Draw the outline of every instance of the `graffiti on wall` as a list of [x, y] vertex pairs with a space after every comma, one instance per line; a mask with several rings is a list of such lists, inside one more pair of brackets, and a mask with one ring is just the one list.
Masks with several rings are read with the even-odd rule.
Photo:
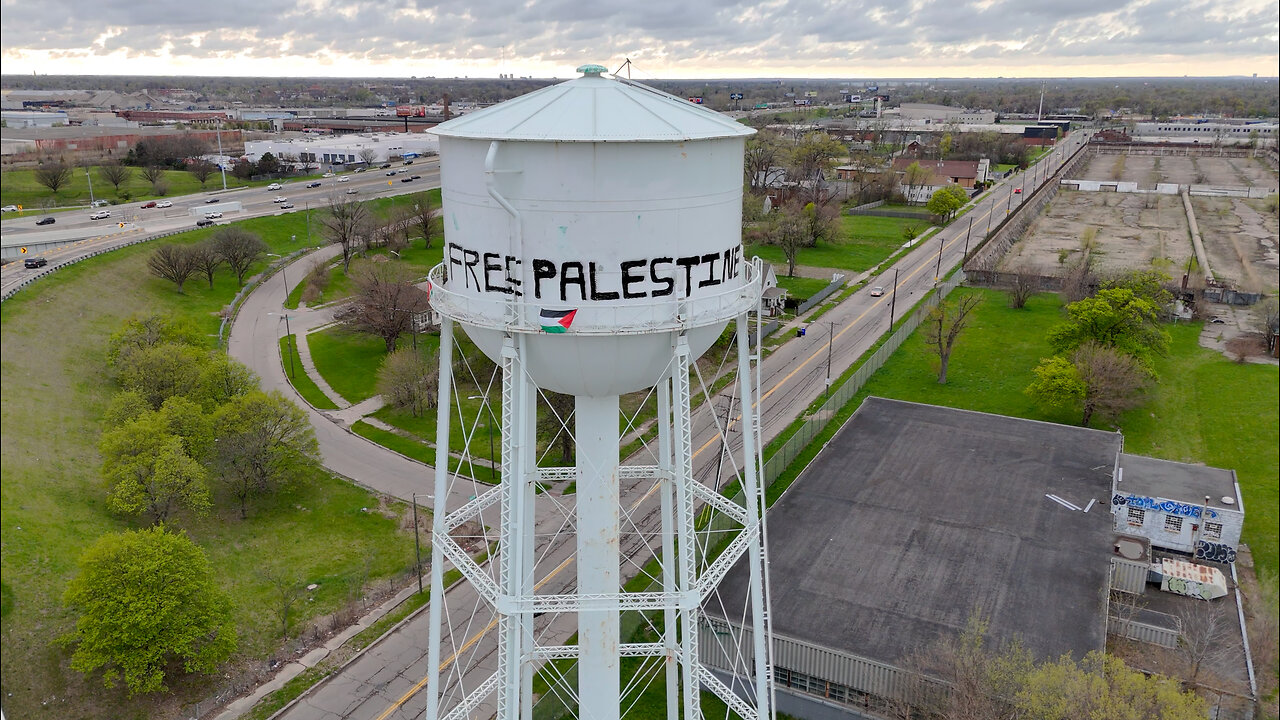
[[1115, 494], [1112, 499], [1112, 506], [1125, 506], [1162, 512], [1172, 515], [1177, 515], [1194, 518], [1201, 518], [1203, 513], [1209, 519], [1217, 519], [1218, 513], [1213, 509], [1198, 505], [1158, 499], [1144, 496]]
[[1162, 588], [1164, 590], [1173, 593], [1192, 597], [1196, 597], [1208, 600], [1213, 598], [1214, 594], [1212, 590], [1209, 586], [1193, 580], [1177, 577], [1167, 577]]
[[1213, 542], [1205, 540], [1198, 540], [1195, 547], [1195, 557], [1196, 559], [1229, 564], [1235, 561], [1237, 553], [1234, 548], [1226, 544]]

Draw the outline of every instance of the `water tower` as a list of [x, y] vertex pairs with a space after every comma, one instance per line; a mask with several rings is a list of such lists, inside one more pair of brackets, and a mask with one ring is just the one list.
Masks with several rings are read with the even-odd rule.
[[[550, 662], [550, 682], [580, 719], [609, 720], [624, 717], [637, 681], [621, 686], [623, 658], [642, 658], [666, 684], [668, 717], [702, 718], [701, 692], [710, 691], [746, 720], [770, 717], [758, 427], [758, 374], [748, 338], [749, 313], [759, 309], [761, 265], [743, 258], [740, 230], [744, 141], [755, 131], [704, 108], [587, 65], [578, 69], [583, 76], [444, 123], [433, 130], [440, 137], [445, 261], [431, 272], [431, 301], [442, 320], [427, 714], [429, 718], [534, 719], [534, 674]], [[470, 444], [450, 435], [462, 398], [455, 399], [455, 324], [501, 371], [501, 483], [469, 492], [450, 465]], [[714, 414], [717, 437], [694, 448], [691, 383], [701, 376], [693, 364], [723, 333], [736, 320], [736, 405]], [[698, 645], [724, 635], [703, 616], [724, 574], [738, 560], [750, 563], [751, 579], [741, 639], [728, 639], [742, 667], [710, 669], [702, 663]], [[573, 395], [574, 466], [550, 467], [537, 456], [537, 397], [547, 391]], [[657, 439], [648, 464], [620, 464], [620, 396], [648, 390], [655, 400]], [[731, 499], [695, 478], [695, 459], [710, 447], [742, 489]], [[444, 562], [454, 564], [469, 585], [449, 595], [475, 595], [477, 617], [461, 623], [442, 588]], [[494, 530], [498, 555], [487, 563], [477, 563], [455, 534], [463, 526]], [[624, 581], [649, 554], [661, 556], [652, 584], [624, 593]], [[638, 642], [619, 627], [626, 612], [653, 627], [652, 641]], [[542, 493], [542, 485], [572, 478], [576, 494]], [[573, 673], [554, 663], [577, 662]], [[476, 649], [493, 642], [492, 654]]]

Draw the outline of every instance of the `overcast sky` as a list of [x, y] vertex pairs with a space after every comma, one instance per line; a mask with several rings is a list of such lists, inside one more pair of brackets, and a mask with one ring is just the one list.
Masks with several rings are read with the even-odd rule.
[[613, 70], [630, 57], [636, 78], [780, 77], [973, 77], [1250, 75], [1275, 76], [1280, 58], [1280, 3], [1276, 0], [941, 0], [535, 0], [301, 0], [293, 3], [246, 0], [2, 0], [3, 73], [306, 76], [498, 76], [570, 77], [578, 64], [597, 61]]

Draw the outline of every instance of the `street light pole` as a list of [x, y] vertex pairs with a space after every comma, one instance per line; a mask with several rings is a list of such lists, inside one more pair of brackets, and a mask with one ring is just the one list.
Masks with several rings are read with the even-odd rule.
[[88, 165], [85, 165], [84, 170], [85, 168], [86, 177], [91, 200], [91, 208], [95, 202], [91, 178]]
[[834, 321], [829, 321], [829, 332], [828, 353], [826, 373], [826, 400], [830, 400], [831, 376], [832, 356], [834, 341]]
[[223, 161], [223, 151], [221, 141], [221, 134], [222, 124], [220, 120], [218, 125], [217, 134], [219, 161], [219, 167], [221, 171], [222, 182], [224, 191], [227, 190], [227, 186], [225, 164]]
[[287, 344], [288, 346], [290, 370], [290, 378], [295, 378], [294, 357], [294, 342], [290, 327], [289, 318], [286, 312], [284, 316], [286, 324], [286, 331], [288, 340]]
[[961, 266], [962, 271], [967, 257], [967, 252], [969, 244], [973, 223], [973, 217], [971, 214], [968, 226], [964, 248], [962, 255]]

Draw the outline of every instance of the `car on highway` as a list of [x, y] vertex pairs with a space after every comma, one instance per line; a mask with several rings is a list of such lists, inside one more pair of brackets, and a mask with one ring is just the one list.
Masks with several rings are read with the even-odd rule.
[[44, 217], [36, 222], [36, 225], [40, 226], [47, 225], [55, 224], [56, 220], [52, 217]]
[[879, 286], [876, 286], [871, 289], [870, 294], [871, 297], [880, 297], [884, 295], [885, 291], [883, 287]]
[[274, 203], [282, 203], [287, 202], [287, 198], [284, 196], [278, 196], [271, 201]]
[[212, 226], [216, 224], [214, 220], [210, 219], [201, 219], [196, 221], [196, 227], [203, 227]]
[[39, 268], [47, 265], [47, 259], [40, 257], [35, 257], [33, 258], [28, 258], [24, 260], [24, 267], [30, 269]]
[[282, 189], [282, 185], [279, 183], [271, 183], [265, 188], [269, 191], [277, 191]]
[[384, 163], [379, 166], [382, 169], [390, 168], [392, 164], [388, 163]]
[[412, 165], [414, 161], [412, 160], [414, 159], [408, 159], [404, 160], [403, 165]]
[[143, 209], [153, 208], [157, 207], [157, 201], [150, 201], [140, 206]]
[[322, 177], [327, 178], [335, 177], [337, 173], [329, 172], [325, 172]]
[[89, 216], [91, 220], [97, 220], [109, 218], [111, 217], [111, 212], [104, 210], [102, 211], [98, 211], [93, 213]]
[[338, 182], [340, 182], [345, 183], [350, 181], [350, 177], [348, 176], [344, 176], [340, 178], [339, 178]]
[[1024, 190], [1020, 187], [1018, 187], [1013, 190], [1014, 195], [1015, 194], [1022, 194]]
[[318, 181], [314, 181], [314, 182], [309, 183], [305, 186], [308, 188], [312, 188], [321, 187], [322, 183]]
[[206, 212], [204, 217], [207, 219], [218, 219], [224, 217], [222, 212], [213, 211], [211, 212]]
[[346, 190], [346, 194], [351, 195], [360, 193], [358, 188], [350, 188]]
[[20, 209], [15, 205], [7, 205], [0, 208], [0, 212], [16, 212]]
[[402, 184], [403, 183], [412, 182], [414, 178], [412, 177], [406, 177], [401, 179]]
[[209, 198], [205, 200], [205, 204], [211, 204], [220, 202], [219, 198], [213, 197], [215, 198]]
[[156, 208], [167, 208], [172, 207], [173, 203], [167, 200], [165, 201], [160, 201], [156, 203]]
[[95, 208], [99, 207], [103, 207], [109, 205], [109, 201], [103, 199], [99, 199], [101, 200], [96, 200], [91, 203], [91, 207]]
[[280, 205], [281, 210], [282, 209], [291, 209], [295, 207], [296, 206], [292, 203], [286, 202]]
[[389, 176], [388, 177], [397, 175], [397, 171], [395, 170], [391, 170], [386, 173], [385, 172], [385, 176]]

